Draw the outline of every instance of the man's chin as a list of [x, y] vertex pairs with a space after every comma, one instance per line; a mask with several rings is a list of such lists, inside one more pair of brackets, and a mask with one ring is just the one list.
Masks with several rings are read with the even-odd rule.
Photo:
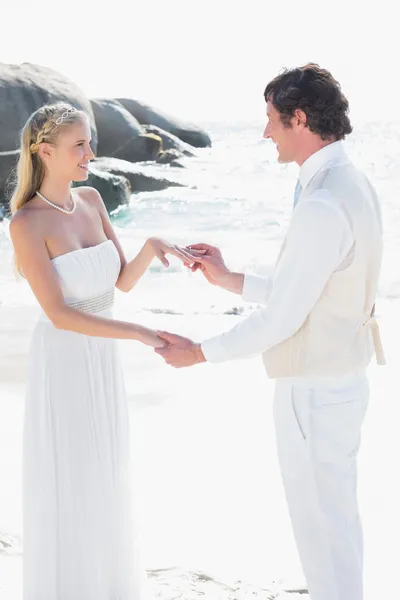
[[287, 163], [289, 161], [287, 161], [285, 156], [279, 152], [279, 149], [278, 152], [278, 163], [283, 164]]
[[293, 161], [289, 159], [289, 158], [279, 153], [278, 152], [278, 157], [277, 159], [278, 163], [283, 164], [289, 163]]

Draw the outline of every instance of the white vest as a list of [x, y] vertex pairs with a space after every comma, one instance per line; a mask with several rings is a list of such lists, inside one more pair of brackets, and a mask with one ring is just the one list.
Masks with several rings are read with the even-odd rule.
[[[384, 364], [383, 350], [381, 346], [378, 327], [374, 317], [374, 309], [382, 257], [382, 222], [380, 208], [376, 193], [364, 174], [359, 172], [350, 162], [333, 165], [316, 174], [302, 193], [301, 202], [306, 202], [308, 195], [317, 190], [328, 190], [340, 207], [353, 233], [355, 241], [353, 259], [350, 265], [343, 269], [333, 272], [317, 302], [300, 328], [293, 336], [263, 353], [263, 360], [268, 376], [272, 378], [311, 376], [337, 376], [350, 374], [368, 365], [375, 350], [379, 364]], [[277, 263], [284, 251], [284, 242]]]

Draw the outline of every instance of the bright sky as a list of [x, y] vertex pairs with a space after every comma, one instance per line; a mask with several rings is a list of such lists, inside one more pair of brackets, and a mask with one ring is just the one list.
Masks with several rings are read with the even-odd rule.
[[90, 96], [111, 96], [126, 95], [146, 101], [174, 114], [194, 120], [257, 118], [265, 111], [262, 93], [267, 82], [284, 66], [293, 66], [313, 61], [329, 69], [340, 82], [350, 101], [353, 118], [397, 118], [400, 90], [398, 38], [399, 34], [393, 0], [383, 0], [369, 4], [369, 0], [305, 0], [301, 1], [265, 0], [108, 0], [58, 2], [54, 0], [3, 0], [2, 31], [0, 39], [0, 57], [3, 62], [33, 62], [46, 65], [62, 72], [73, 80]]

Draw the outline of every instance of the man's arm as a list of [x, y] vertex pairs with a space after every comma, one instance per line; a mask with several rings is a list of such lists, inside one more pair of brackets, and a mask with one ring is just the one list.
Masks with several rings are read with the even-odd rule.
[[272, 288], [273, 269], [271, 267], [269, 275], [261, 275], [245, 272], [241, 296], [247, 302], [256, 302], [263, 305], [267, 305]]
[[[255, 302], [266, 305], [272, 288], [272, 275], [273, 269], [271, 268], [268, 276], [263, 276], [248, 272], [243, 273], [229, 272], [219, 278], [217, 285], [220, 287], [228, 291], [241, 295], [246, 302]], [[206, 264], [204, 268], [208, 268]]]
[[[271, 288], [272, 281], [271, 276], [265, 277], [249, 273], [243, 273], [233, 272], [228, 269], [224, 261], [220, 250], [217, 247], [202, 243], [193, 245], [186, 247], [190, 251], [194, 251], [198, 250], [204, 253], [196, 258], [199, 262], [192, 267], [192, 271], [201, 270], [203, 274], [210, 283], [233, 293], [241, 295], [245, 301], [266, 304]], [[272, 275], [272, 268], [270, 270]]]
[[205, 359], [210, 362], [220, 362], [260, 354], [292, 336], [302, 325], [320, 296], [328, 280], [350, 251], [354, 242], [350, 227], [338, 208], [326, 196], [322, 201], [319, 196], [314, 196], [298, 206], [293, 216], [287, 236], [285, 248], [277, 268], [267, 306], [256, 311], [229, 331], [204, 341], [200, 346]]

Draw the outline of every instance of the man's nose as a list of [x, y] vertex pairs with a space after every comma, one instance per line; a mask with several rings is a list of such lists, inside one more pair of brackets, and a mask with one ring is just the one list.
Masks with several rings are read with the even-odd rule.
[[271, 137], [270, 132], [270, 126], [271, 125], [267, 124], [264, 130], [263, 137], [265, 139], [269, 139]]

